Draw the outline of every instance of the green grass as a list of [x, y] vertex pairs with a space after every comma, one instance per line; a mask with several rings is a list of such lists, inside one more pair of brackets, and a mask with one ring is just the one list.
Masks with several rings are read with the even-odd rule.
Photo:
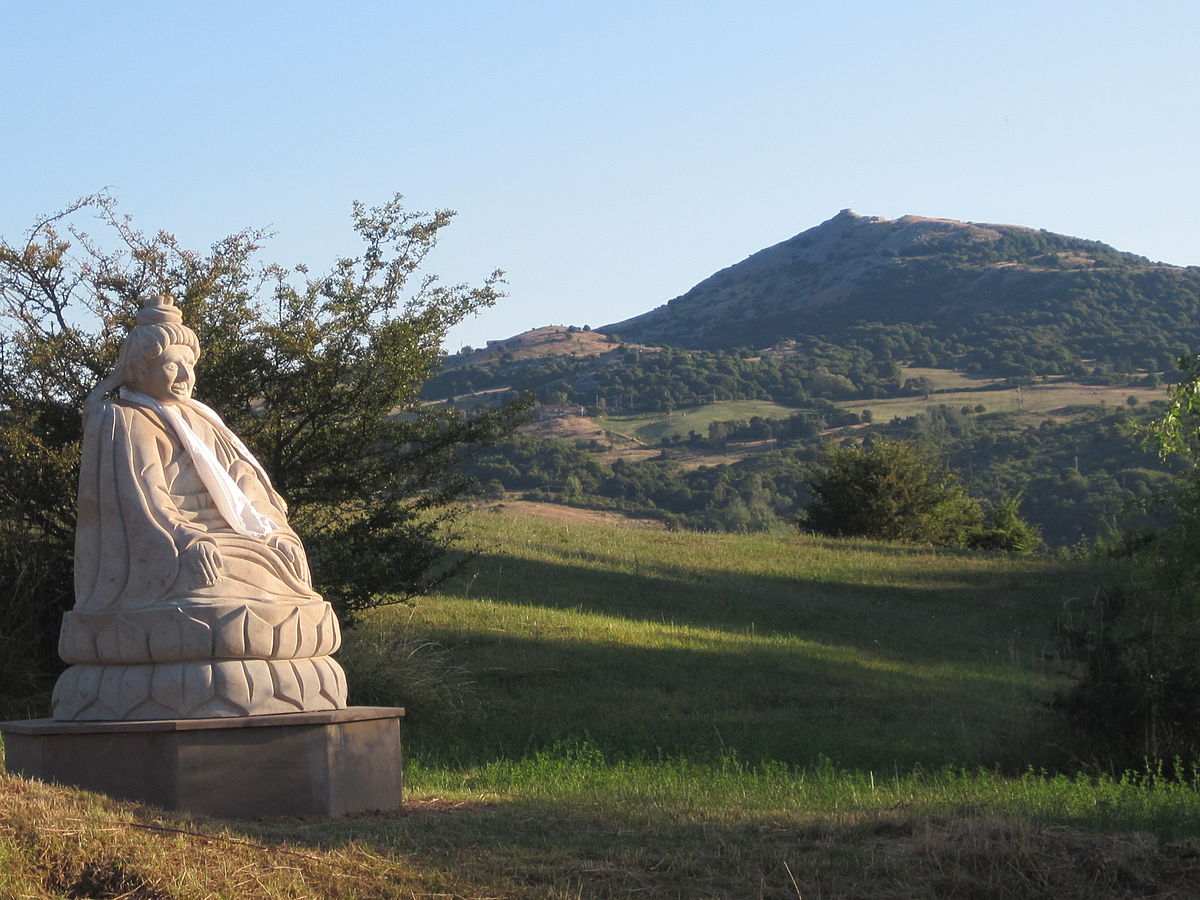
[[1126, 774], [1118, 778], [1054, 775], [1031, 768], [1013, 777], [986, 768], [888, 771], [845, 769], [826, 759], [802, 769], [777, 763], [747, 764], [732, 754], [706, 763], [682, 757], [634, 760], [611, 760], [591, 744], [563, 744], [520, 759], [500, 759], [464, 770], [416, 765], [408, 773], [426, 793], [485, 801], [516, 800], [588, 810], [652, 830], [670, 821], [720, 822], [850, 820], [902, 809], [907, 815], [969, 817], [990, 816], [1019, 817], [1042, 825], [1069, 825], [1099, 830], [1130, 830], [1155, 834], [1166, 841], [1197, 834], [1200, 797], [1196, 790], [1198, 774], [1194, 769], [1179, 776], [1163, 770]]
[[709, 425], [715, 421], [748, 420], [756, 415], [765, 418], [785, 419], [794, 413], [795, 409], [770, 401], [723, 401], [684, 409], [672, 413], [646, 413], [626, 415], [611, 415], [596, 418], [597, 423], [606, 430], [623, 434], [649, 444], [657, 444], [661, 438], [678, 434], [685, 439], [690, 430], [706, 436]]
[[413, 792], [402, 814], [327, 821], [284, 820], [232, 823], [160, 814], [150, 809], [0, 776], [0, 893], [20, 898], [123, 897], [168, 900], [299, 898], [442, 898], [719, 897], [840, 898], [1027, 897], [1082, 898], [1196, 895], [1198, 842], [1135, 827], [1196, 818], [1195, 791], [1175, 782], [1087, 782], [1027, 775], [1017, 779], [952, 771], [887, 778], [822, 766], [802, 774], [768, 766], [611, 763], [588, 747], [562, 748], [521, 761], [497, 761], [479, 772], [413, 771], [428, 787]]
[[[407, 801], [401, 814], [322, 821], [217, 822], [161, 812], [0, 777], [0, 892], [22, 897], [107, 896], [190, 898], [657, 897], [835, 898], [1196, 896], [1200, 891], [1200, 794], [1192, 768], [1097, 779], [1072, 773], [1046, 702], [1064, 682], [1053, 625], [1064, 603], [1087, 602], [1102, 572], [1087, 563], [974, 555], [876, 543], [823, 540], [793, 535], [707, 535], [547, 522], [481, 511], [467, 523], [483, 552], [458, 579], [412, 609], [378, 611], [352, 657], [373, 678], [371, 702], [406, 704]], [[388, 635], [404, 662], [403, 677], [387, 677]]]
[[982, 388], [1005, 380], [988, 376], [970, 374], [953, 370], [933, 368], [905, 366], [899, 366], [899, 378], [901, 383], [910, 378], [926, 377], [932, 381], [935, 390], [968, 390]]
[[1064, 602], [1084, 599], [1077, 564], [991, 557], [875, 543], [830, 541], [797, 535], [716, 535], [568, 525], [482, 513], [474, 519], [478, 539], [491, 544], [458, 583], [419, 604], [408, 626], [444, 645], [474, 681], [480, 710], [427, 735], [416, 716], [412, 724], [412, 752], [422, 759], [472, 763], [536, 751], [564, 740], [588, 739], [601, 751], [623, 759], [658, 753], [708, 759], [735, 752], [745, 761], [810, 765], [827, 756], [844, 765], [891, 771], [895, 766], [1000, 765], [1015, 770], [1054, 762], [1046, 702], [1060, 683], [1053, 624]]

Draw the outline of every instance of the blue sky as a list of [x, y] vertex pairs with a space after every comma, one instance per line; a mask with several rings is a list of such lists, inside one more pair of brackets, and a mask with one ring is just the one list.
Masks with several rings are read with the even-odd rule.
[[508, 271], [509, 298], [452, 333], [449, 350], [546, 324], [605, 325], [660, 305], [716, 271], [845, 209], [889, 218], [909, 214], [1022, 224], [1089, 238], [1171, 263], [1200, 265], [1200, 67], [1200, 5], [1193, 2], [804, 2], [354, 2], [1, 2], [0, 60], [6, 125], [0, 174], [0, 234], [12, 241], [39, 215], [107, 186], [143, 230], [166, 228], [194, 247], [250, 225], [275, 229], [266, 257], [319, 269], [356, 248], [348, 227], [351, 200], [379, 203], [400, 191], [414, 208], [458, 210], [429, 266], [446, 280], [478, 282], [495, 267]]

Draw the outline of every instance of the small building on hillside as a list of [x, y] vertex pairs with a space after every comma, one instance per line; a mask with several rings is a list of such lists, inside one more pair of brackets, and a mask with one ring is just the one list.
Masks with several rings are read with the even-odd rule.
[[586, 412], [585, 407], [576, 405], [545, 405], [539, 404], [536, 409], [537, 419], [542, 420], [575, 416], [584, 416]]

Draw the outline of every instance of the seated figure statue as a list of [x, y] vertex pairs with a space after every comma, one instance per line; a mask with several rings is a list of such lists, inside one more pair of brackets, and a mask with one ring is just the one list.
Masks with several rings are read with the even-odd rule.
[[210, 408], [191, 397], [200, 345], [168, 295], [150, 298], [127, 338], [115, 371], [92, 392], [85, 407], [75, 555], [75, 608], [65, 616], [58, 651], [70, 666], [59, 679], [53, 698], [53, 717], [68, 720], [120, 720], [238, 716], [340, 708], [345, 706], [345, 674], [330, 656], [340, 645], [340, 632], [331, 608], [313, 590], [303, 545], [287, 523], [286, 506], [255, 457]]

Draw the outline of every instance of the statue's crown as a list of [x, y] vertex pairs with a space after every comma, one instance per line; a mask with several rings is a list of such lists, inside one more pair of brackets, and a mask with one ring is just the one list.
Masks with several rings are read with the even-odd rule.
[[144, 302], [137, 315], [137, 325], [182, 324], [182, 315], [174, 303], [174, 299], [169, 294], [163, 293], [149, 296]]

